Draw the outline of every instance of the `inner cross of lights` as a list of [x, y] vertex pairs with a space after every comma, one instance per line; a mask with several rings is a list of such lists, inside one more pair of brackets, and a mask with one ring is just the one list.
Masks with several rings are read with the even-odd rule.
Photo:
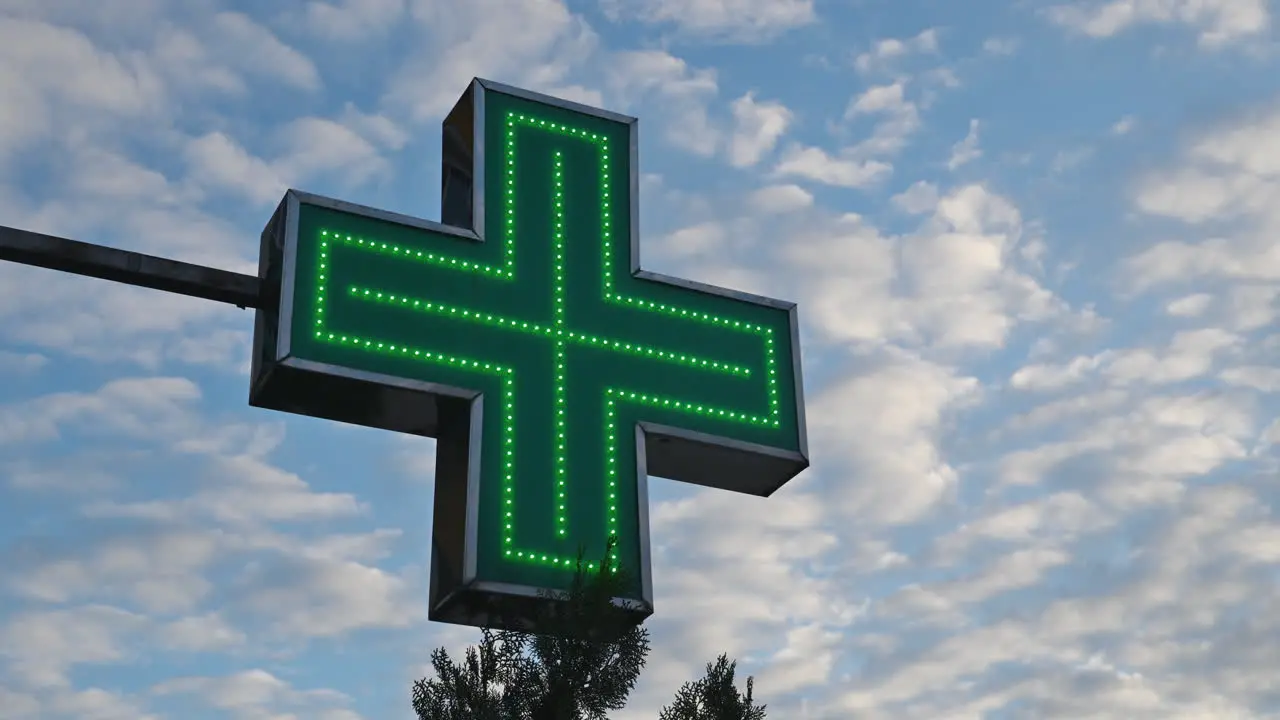
[[[603, 513], [608, 533], [618, 532], [619, 452], [626, 435], [618, 424], [618, 408], [629, 404], [688, 414], [730, 425], [779, 428], [781, 372], [774, 329], [757, 323], [643, 298], [616, 288], [612, 269], [629, 249], [625, 236], [612, 227], [610, 179], [616, 152], [604, 135], [518, 111], [505, 114], [502, 189], [501, 263], [486, 263], [443, 251], [354, 235], [327, 228], [319, 230], [313, 327], [315, 339], [346, 348], [490, 375], [500, 381], [502, 517], [503, 556], [512, 561], [573, 568], [578, 559], [566, 553], [518, 546], [516, 539], [517, 522], [543, 523], [549, 519], [547, 538], [565, 538], [571, 534], [569, 443], [604, 442], [605, 460], [600, 472], [576, 467], [577, 477], [602, 477], [605, 485]], [[538, 313], [517, 317], [483, 311], [473, 298], [454, 304], [437, 297], [393, 292], [370, 284], [334, 285], [331, 272], [347, 253], [372, 253], [401, 262], [471, 274], [488, 283], [514, 283], [518, 273], [517, 249], [525, 244], [550, 249], [550, 316]], [[689, 398], [646, 392], [633, 386], [625, 376], [613, 377], [602, 390], [604, 430], [574, 426], [566, 380], [566, 354], [575, 345], [671, 365], [763, 383], [763, 407], [708, 405]], [[671, 323], [695, 323], [712, 332], [740, 333], [758, 339], [759, 361], [749, 366], [697, 354], [674, 345], [662, 347], [627, 335], [625, 326], [605, 336], [575, 326], [566, 288], [566, 243], [596, 243], [602, 256], [598, 302], [664, 317]], [[339, 298], [380, 307], [412, 324], [414, 315], [433, 315], [503, 332], [543, 338], [555, 361], [550, 378], [531, 367], [447, 352], [379, 336], [356, 327], [333, 327], [327, 319], [327, 310]], [[553, 472], [554, 518], [531, 518], [520, 516], [516, 405], [523, 383], [549, 383], [554, 391], [545, 415], [554, 426]], [[566, 147], [554, 150], [542, 177], [551, 189], [550, 227], [531, 227], [519, 216], [523, 133], [543, 133], [559, 144], [583, 143], [594, 151], [594, 169], [580, 164], [566, 169]], [[571, 213], [588, 213], [601, 219], [593, 237], [567, 235], [566, 219]], [[572, 171], [595, 174], [594, 178], [577, 178], [577, 185], [595, 187], [594, 196], [566, 192]], [[550, 244], [528, 243], [531, 233], [549, 233]], [[546, 296], [527, 298], [528, 308], [547, 307]]]

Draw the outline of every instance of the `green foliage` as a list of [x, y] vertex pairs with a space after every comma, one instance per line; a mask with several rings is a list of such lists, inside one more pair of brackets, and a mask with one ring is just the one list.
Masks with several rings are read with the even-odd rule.
[[561, 600], [537, 620], [544, 634], [485, 630], [480, 648], [470, 648], [462, 665], [455, 664], [443, 648], [433, 652], [432, 663], [437, 677], [414, 682], [412, 706], [421, 720], [605, 720], [607, 710], [621, 709], [637, 681], [649, 649], [648, 630], [634, 625], [613, 603], [628, 579], [610, 560], [613, 543], [609, 543], [597, 573], [586, 572], [581, 557], [570, 591], [554, 596]]
[[528, 717], [529, 699], [526, 694], [515, 690], [522, 684], [522, 638], [507, 638], [510, 633], [494, 632], [485, 628], [480, 646], [467, 649], [464, 662], [457, 666], [444, 648], [438, 648], [432, 654], [432, 665], [437, 678], [414, 681], [412, 703], [414, 709], [422, 720], [505, 720]]
[[[637, 626], [612, 601], [627, 584], [627, 577], [609, 560], [614, 544], [610, 541], [597, 573], [587, 572], [581, 558], [570, 591], [552, 596], [561, 601], [549, 606], [537, 621], [544, 634], [484, 629], [481, 645], [468, 649], [462, 663], [456, 663], [442, 647], [433, 652], [432, 661], [435, 677], [414, 682], [412, 704], [419, 720], [607, 720], [606, 712], [623, 708], [642, 671], [649, 648], [648, 630]], [[745, 695], [735, 685], [736, 664], [722, 654], [715, 663], [707, 664], [705, 677], [681, 687], [672, 705], [662, 709], [658, 720], [765, 720], [765, 706], [753, 704], [753, 678], [747, 677]]]
[[765, 720], [765, 705], [756, 706], [753, 701], [753, 677], [747, 679], [745, 696], [739, 692], [734, 681], [736, 662], [729, 662], [727, 655], [722, 654], [715, 663], [709, 663], [706, 667], [706, 676], [695, 682], [687, 682], [680, 688], [672, 705], [661, 710], [658, 720]]

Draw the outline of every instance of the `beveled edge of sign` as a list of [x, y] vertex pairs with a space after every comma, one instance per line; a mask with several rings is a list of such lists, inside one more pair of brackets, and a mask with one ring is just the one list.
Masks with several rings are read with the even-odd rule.
[[[428, 619], [432, 621], [474, 626], [538, 632], [534, 623], [541, 611], [547, 611], [543, 595], [546, 589], [524, 584], [483, 581], [458, 588], [429, 607]], [[611, 600], [613, 606], [625, 612], [632, 624], [639, 625], [655, 611], [652, 602], [614, 596]], [[550, 591], [561, 595], [565, 591]]]
[[473, 86], [477, 84], [484, 89], [537, 103], [555, 107], [571, 112], [593, 116], [605, 120], [622, 124], [633, 125], [638, 122], [638, 118], [529, 90], [478, 77], [472, 80]]

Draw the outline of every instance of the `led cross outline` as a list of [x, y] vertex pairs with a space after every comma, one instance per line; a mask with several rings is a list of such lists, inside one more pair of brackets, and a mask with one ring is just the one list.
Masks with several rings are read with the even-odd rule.
[[484, 276], [503, 283], [516, 279], [516, 142], [518, 129], [552, 133], [595, 146], [599, 158], [602, 256], [602, 295], [604, 302], [758, 336], [764, 349], [767, 409], [755, 412], [688, 402], [677, 398], [636, 392], [613, 384], [604, 389], [605, 480], [608, 488], [604, 508], [609, 534], [617, 533], [618, 446], [621, 438], [615, 413], [620, 404], [629, 403], [709, 417], [733, 423], [776, 428], [780, 426], [779, 366], [772, 328], [626, 295], [616, 291], [609, 263], [614, 247], [609, 208], [611, 201], [609, 177], [611, 153], [607, 137], [586, 130], [513, 111], [505, 116], [503, 207], [504, 248], [501, 266], [325, 230], [320, 231], [313, 333], [316, 339], [346, 347], [493, 375], [501, 381], [502, 433], [503, 555], [510, 560], [573, 569], [578, 558], [515, 547], [516, 502], [514, 409], [517, 375], [513, 367], [333, 330], [326, 326], [325, 307], [333, 292], [344, 292], [353, 299], [412, 312], [453, 318], [550, 339], [555, 357], [554, 408], [556, 447], [554, 451], [556, 533], [563, 537], [568, 531], [566, 406], [568, 402], [564, 373], [568, 345], [588, 346], [725, 375], [750, 377], [751, 368], [572, 329], [566, 320], [565, 245], [565, 205], [563, 152], [554, 152], [551, 181], [554, 205], [552, 215], [552, 317], [549, 323], [488, 313], [433, 300], [381, 291], [377, 288], [353, 285], [343, 288], [329, 288], [329, 255], [335, 245]]

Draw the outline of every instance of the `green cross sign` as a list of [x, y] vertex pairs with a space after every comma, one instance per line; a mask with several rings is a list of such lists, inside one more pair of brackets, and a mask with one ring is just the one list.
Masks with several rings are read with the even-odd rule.
[[609, 537], [616, 538], [614, 558], [635, 582], [620, 602], [640, 620], [652, 612], [646, 478], [651, 475], [762, 496], [770, 494], [808, 466], [795, 306], [639, 270], [637, 219], [637, 124], [632, 118], [477, 79], [444, 121], [441, 224], [289, 190], [263, 234], [259, 277], [269, 298], [257, 316], [250, 404], [438, 438], [429, 616], [447, 622], [486, 626], [526, 624], [550, 591], [565, 589], [575, 570], [580, 547], [596, 558]]

